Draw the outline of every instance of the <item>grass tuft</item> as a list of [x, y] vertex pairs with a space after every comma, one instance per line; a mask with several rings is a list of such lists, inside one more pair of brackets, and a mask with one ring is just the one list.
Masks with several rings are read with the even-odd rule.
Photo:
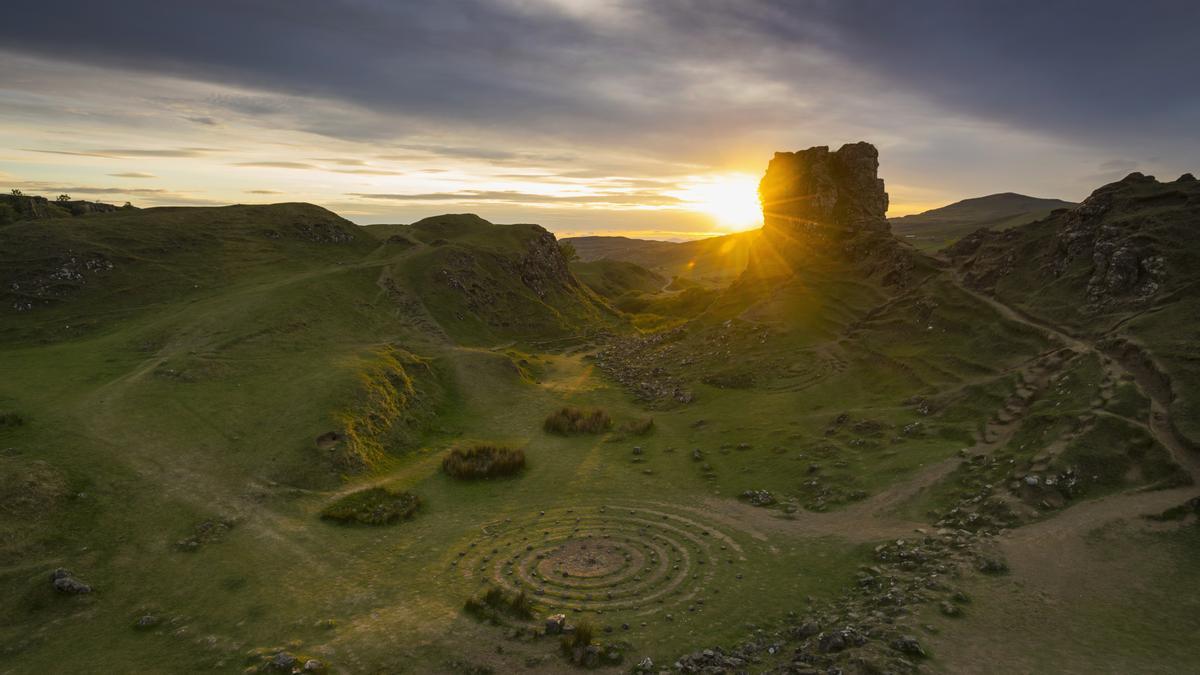
[[601, 409], [586, 410], [572, 407], [563, 407], [546, 418], [543, 427], [546, 432], [562, 435], [579, 434], [583, 433], [596, 434], [606, 431], [612, 427], [612, 421], [608, 413]]
[[596, 631], [595, 627], [591, 623], [582, 621], [575, 626], [574, 631], [569, 634], [562, 637], [561, 644], [563, 651], [569, 656], [573, 654], [574, 650], [585, 648], [594, 642]]
[[390, 524], [411, 518], [419, 509], [421, 503], [419, 497], [408, 492], [382, 487], [377, 487], [360, 491], [344, 496], [326, 507], [321, 513], [321, 518], [344, 523], [359, 523], [371, 525], [381, 525]]
[[493, 586], [480, 596], [469, 598], [464, 604], [464, 610], [478, 618], [498, 623], [501, 615], [511, 616], [523, 620], [531, 620], [534, 616], [534, 609], [532, 603], [524, 591], [514, 594], [510, 594], [499, 588]]
[[525, 455], [522, 450], [488, 445], [477, 445], [466, 449], [454, 449], [443, 459], [442, 468], [446, 474], [459, 479], [476, 479], [512, 475], [522, 470], [525, 466]]

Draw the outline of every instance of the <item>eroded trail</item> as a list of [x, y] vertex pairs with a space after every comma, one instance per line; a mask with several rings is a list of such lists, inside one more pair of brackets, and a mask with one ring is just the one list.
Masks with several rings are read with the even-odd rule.
[[1110, 356], [1093, 342], [1072, 335], [1059, 328], [1036, 319], [966, 285], [958, 273], [954, 271], [951, 276], [957, 287], [972, 297], [990, 306], [1007, 319], [1020, 323], [1039, 331], [1062, 343], [1067, 347], [1081, 353], [1094, 353], [1099, 357], [1112, 378], [1118, 380], [1123, 376], [1131, 378], [1140, 392], [1152, 403], [1149, 419], [1145, 421], [1146, 427], [1158, 442], [1169, 451], [1175, 462], [1188, 472], [1194, 483], [1200, 485], [1200, 453], [1191, 449], [1174, 429], [1169, 416], [1170, 391], [1157, 382], [1151, 381], [1154, 376], [1143, 368], [1134, 367]]

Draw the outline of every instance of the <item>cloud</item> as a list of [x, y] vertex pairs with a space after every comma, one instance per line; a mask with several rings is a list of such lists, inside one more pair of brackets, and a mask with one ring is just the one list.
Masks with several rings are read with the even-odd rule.
[[[407, 4], [374, 0], [277, 0], [168, 3], [150, 0], [63, 0], [54, 6], [70, 22], [46, 22], [40, 5], [16, 2], [0, 24], [1, 53], [22, 65], [0, 71], [0, 137], [53, 154], [114, 159], [190, 159], [196, 188], [218, 183], [235, 199], [244, 186], [229, 186], [228, 163], [264, 156], [235, 166], [298, 170], [288, 188], [307, 199], [341, 199], [347, 190], [395, 197], [374, 199], [379, 208], [491, 198], [490, 204], [538, 205], [540, 217], [568, 218], [531, 184], [590, 187], [587, 198], [639, 200], [627, 193], [670, 190], [681, 177], [719, 171], [760, 171], [772, 151], [866, 139], [880, 145], [885, 180], [912, 187], [912, 201], [948, 201], [1007, 189], [1080, 199], [1106, 158], [1156, 156], [1138, 164], [1146, 171], [1179, 173], [1200, 156], [1200, 88], [1191, 86], [1200, 48], [1192, 33], [1200, 20], [1200, 4], [1164, 0], [994, 3], [928, 0], [917, 5], [866, 0], [684, 0], [573, 2], [562, 0], [463, 0]], [[78, 147], [44, 132], [53, 125], [72, 129]], [[594, 215], [605, 202], [574, 202]], [[382, 187], [370, 177], [401, 177]], [[85, 172], [59, 182], [94, 180]], [[233, 152], [189, 146], [202, 144], [237, 149]], [[412, 195], [458, 195], [415, 201]]]
[[140, 172], [123, 172], [119, 173], [111, 173], [106, 175], [116, 177], [131, 178], [144, 179], [157, 178], [155, 174]]
[[533, 205], [548, 204], [601, 205], [632, 207], [676, 206], [683, 203], [681, 199], [655, 192], [615, 193], [607, 193], [572, 195], [549, 195], [506, 190], [494, 191], [464, 190], [465, 191], [409, 194], [385, 193], [350, 193], [350, 196], [366, 199], [408, 202], [516, 203]]
[[208, 148], [175, 148], [173, 149], [102, 149], [86, 151], [74, 151], [39, 149], [25, 149], [25, 151], [47, 154], [115, 159], [130, 158], [198, 158], [219, 150]]
[[282, 192], [277, 190], [263, 189], [255, 189], [253, 190], [249, 190], [243, 191], [247, 194], [272, 195], [285, 194]]
[[233, 166], [259, 168], [273, 168], [303, 170], [316, 170], [320, 168], [308, 163], [285, 161], [259, 161], [255, 162], [237, 162]]

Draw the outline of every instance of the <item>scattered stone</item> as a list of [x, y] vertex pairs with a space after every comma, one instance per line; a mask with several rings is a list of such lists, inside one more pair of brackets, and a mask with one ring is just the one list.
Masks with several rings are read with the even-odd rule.
[[741, 494], [741, 498], [747, 501], [754, 506], [764, 507], [772, 505], [776, 503], [775, 497], [767, 490], [746, 490]]
[[926, 656], [925, 652], [915, 637], [906, 635], [898, 638], [890, 644], [896, 650], [911, 656], [924, 657]]
[[53, 586], [58, 592], [66, 594], [89, 594], [94, 590], [91, 586], [78, 579], [68, 570], [64, 568], [58, 568], [50, 574], [50, 580]]
[[144, 614], [135, 621], [134, 626], [136, 629], [143, 630], [148, 630], [157, 626], [161, 623], [161, 619], [153, 614]]

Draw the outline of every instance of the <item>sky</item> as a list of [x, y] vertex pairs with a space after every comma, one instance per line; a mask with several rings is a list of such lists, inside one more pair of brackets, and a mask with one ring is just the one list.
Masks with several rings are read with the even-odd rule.
[[442, 213], [473, 212], [495, 222], [536, 222], [561, 235], [608, 234], [685, 240], [754, 226], [753, 188], [773, 152], [867, 140], [879, 148], [893, 216], [918, 212], [965, 198], [1007, 191], [1073, 200], [1136, 169], [1166, 180], [1200, 168], [1199, 3], [1188, 0], [1033, 2], [802, 0], [240, 0], [47, 1], [6, 6], [0, 32], [0, 188], [146, 206], [310, 201], [360, 223], [407, 222]]

